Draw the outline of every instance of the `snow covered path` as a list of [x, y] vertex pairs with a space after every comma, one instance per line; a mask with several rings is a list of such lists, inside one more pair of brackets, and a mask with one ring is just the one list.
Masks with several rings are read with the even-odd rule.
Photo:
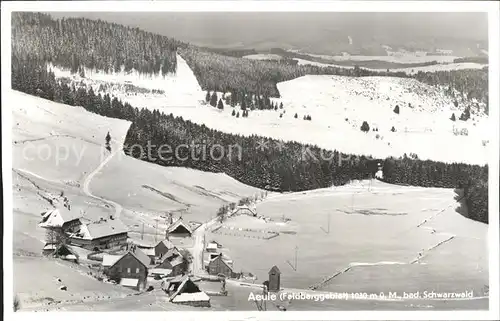
[[118, 219], [123, 209], [121, 205], [113, 201], [94, 195], [90, 190], [90, 184], [95, 175], [99, 173], [110, 160], [116, 155], [123, 152], [123, 143], [118, 142], [112, 139], [113, 145], [111, 154], [106, 157], [99, 165], [95, 170], [88, 174], [84, 181], [83, 186], [83, 190], [86, 195], [93, 198], [98, 199], [107, 203], [111, 204], [115, 209], [114, 219]]

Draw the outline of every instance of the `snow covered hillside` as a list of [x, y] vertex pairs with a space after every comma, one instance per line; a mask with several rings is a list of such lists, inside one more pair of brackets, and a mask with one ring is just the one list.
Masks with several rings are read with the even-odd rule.
[[[134, 106], [160, 110], [224, 132], [246, 135], [258, 135], [313, 144], [330, 150], [335, 149], [342, 152], [384, 157], [415, 153], [419, 158], [439, 161], [484, 164], [487, 158], [487, 116], [472, 109], [472, 118], [465, 122], [458, 120], [463, 110], [462, 104], [456, 109], [453, 100], [437, 89], [414, 80], [391, 77], [371, 77], [355, 78], [340, 76], [322, 76], [310, 75], [277, 84], [282, 98], [273, 100], [284, 104], [284, 109], [276, 111], [251, 111], [246, 119], [232, 116], [233, 108], [228, 105], [221, 111], [204, 103], [206, 92], [202, 91], [192, 71], [183, 59], [178, 55], [178, 66], [176, 75], [152, 77], [131, 73], [107, 74], [87, 70], [84, 78], [52, 66], [57, 78], [65, 77], [77, 85], [81, 83], [92, 86], [96, 93], [101, 86], [107, 92]], [[366, 134], [359, 129], [365, 120], [371, 130]], [[397, 104], [400, 110], [399, 115], [393, 112]], [[454, 112], [457, 121], [449, 120]], [[309, 115], [313, 120], [302, 120]], [[235, 110], [242, 114], [238, 105]]]
[[175, 75], [169, 74], [164, 77], [161, 75], [146, 75], [133, 70], [129, 72], [122, 71], [120, 72], [106, 73], [98, 70], [85, 69], [84, 77], [78, 74], [73, 74], [68, 70], [52, 65], [47, 66], [54, 72], [56, 78], [65, 78], [77, 84], [82, 82], [93, 87], [94, 92], [98, 93], [101, 87], [101, 93], [106, 92], [113, 96], [115, 96], [121, 100], [129, 102], [132, 106], [140, 108], [144, 107], [153, 108], [171, 107], [182, 108], [193, 108], [199, 104], [199, 100], [204, 98], [201, 88], [197, 82], [196, 78], [184, 59], [177, 54], [177, 70]]

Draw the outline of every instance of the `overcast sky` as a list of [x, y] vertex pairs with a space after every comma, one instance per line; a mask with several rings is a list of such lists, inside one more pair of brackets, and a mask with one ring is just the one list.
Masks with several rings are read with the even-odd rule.
[[481, 41], [487, 41], [487, 13], [481, 13], [334, 13], [266, 13], [236, 12], [200, 13], [196, 12], [178, 13], [140, 13], [121, 12], [51, 13], [52, 16], [58, 18], [66, 16], [77, 16], [104, 20], [132, 26], [156, 33], [176, 38], [180, 40], [205, 45], [229, 45], [240, 42], [249, 43], [279, 38], [285, 42], [296, 37], [316, 36], [341, 30], [351, 32], [354, 39], [357, 34], [365, 36], [372, 34], [376, 36], [382, 34], [388, 34], [392, 37], [453, 37]]

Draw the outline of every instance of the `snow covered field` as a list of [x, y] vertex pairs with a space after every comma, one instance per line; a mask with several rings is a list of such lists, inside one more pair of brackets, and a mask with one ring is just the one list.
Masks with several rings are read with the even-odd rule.
[[[482, 297], [488, 281], [487, 225], [466, 219], [454, 210], [459, 206], [451, 189], [405, 187], [395, 186], [375, 181], [371, 184], [364, 180], [361, 185], [351, 185], [335, 188], [271, 196], [257, 205], [258, 214], [279, 220], [283, 215], [292, 220], [288, 223], [299, 227], [296, 234], [283, 234], [270, 240], [262, 240], [214, 234], [210, 236], [228, 248], [232, 259], [247, 271], [257, 275], [259, 284], [266, 280], [268, 271], [274, 264], [281, 269], [281, 286], [285, 288], [305, 288], [319, 284], [317, 291], [379, 293], [421, 291], [473, 291], [475, 297]], [[349, 267], [353, 267], [326, 282], [320, 283], [326, 278]], [[297, 246], [297, 266], [294, 265]], [[470, 303], [461, 302], [465, 309]]]
[[[280, 139], [318, 145], [323, 148], [348, 153], [370, 155], [375, 157], [400, 156], [404, 154], [416, 153], [420, 158], [440, 161], [482, 164], [486, 162], [487, 147], [482, 145], [488, 138], [487, 127], [488, 117], [481, 113], [466, 122], [449, 120], [453, 112], [458, 120], [461, 112], [442, 91], [414, 80], [392, 77], [371, 77], [355, 78], [339, 76], [305, 76], [277, 84], [282, 97], [273, 101], [283, 102], [285, 111], [251, 111], [248, 118], [237, 118], [231, 115], [233, 108], [227, 106], [221, 111], [203, 103], [205, 96], [188, 65], [179, 55], [177, 74], [164, 77], [144, 77], [134, 73], [108, 74], [86, 71], [87, 78], [71, 75], [77, 83], [82, 81], [93, 86], [95, 90], [104, 82], [115, 84], [110, 93], [134, 106], [160, 110], [224, 132], [246, 135], [256, 134]], [[124, 88], [128, 81], [144, 88], [165, 90], [165, 94], [139, 93], [125, 93]], [[367, 121], [371, 129], [378, 128], [376, 132], [362, 133], [360, 129], [363, 121]], [[70, 77], [69, 71], [53, 68], [57, 77]], [[463, 129], [468, 130], [468, 136], [453, 134]], [[397, 104], [400, 108], [399, 116], [392, 111]], [[312, 121], [302, 120], [305, 115], [311, 115]], [[299, 119], [293, 118], [296, 113]], [[396, 132], [391, 131], [393, 125]]]

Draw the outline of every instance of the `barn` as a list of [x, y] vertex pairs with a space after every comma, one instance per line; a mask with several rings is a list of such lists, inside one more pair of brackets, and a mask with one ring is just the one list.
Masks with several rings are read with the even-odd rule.
[[108, 268], [105, 271], [109, 278], [124, 286], [133, 288], [138, 290], [142, 290], [146, 287], [149, 265], [150, 261], [149, 257], [140, 250], [134, 247], [118, 259]]
[[237, 277], [236, 273], [233, 272], [233, 267], [227, 261], [223, 259], [223, 255], [219, 254], [208, 263], [207, 270], [210, 275], [217, 275], [221, 274], [227, 276], [225, 277], [232, 278]]
[[179, 276], [171, 280], [163, 286], [163, 289], [169, 297], [169, 301], [173, 303], [180, 304], [189, 305], [199, 307], [210, 307], [210, 297], [199, 288], [187, 275]]
[[181, 237], [190, 237], [193, 233], [193, 231], [189, 225], [185, 222], [184, 222], [182, 218], [179, 218], [176, 222], [170, 225], [167, 229], [166, 233], [168, 236]]
[[77, 231], [70, 235], [70, 243], [90, 250], [106, 249], [122, 245], [127, 243], [128, 233], [128, 229], [120, 220], [112, 219], [102, 219], [99, 221], [86, 223], [82, 222]]

